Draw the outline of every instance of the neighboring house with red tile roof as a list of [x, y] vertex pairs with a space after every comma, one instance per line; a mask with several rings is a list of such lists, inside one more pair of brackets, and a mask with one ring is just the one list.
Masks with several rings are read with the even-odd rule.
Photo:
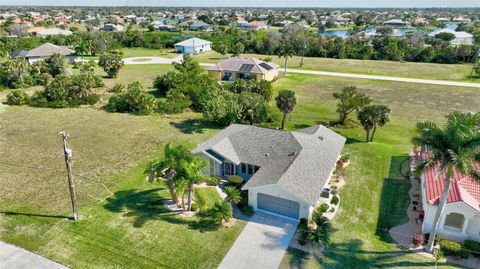
[[[480, 182], [476, 182], [472, 177], [462, 175], [455, 169], [446, 207], [440, 219], [438, 230], [439, 237], [461, 241], [468, 239], [480, 240]], [[432, 227], [436, 212], [438, 208], [438, 204], [444, 188], [446, 175], [445, 173], [439, 173], [439, 165], [428, 169], [422, 174], [421, 179], [422, 201], [425, 214], [422, 229], [423, 233], [429, 233]], [[474, 163], [476, 169], [480, 171], [480, 163]]]

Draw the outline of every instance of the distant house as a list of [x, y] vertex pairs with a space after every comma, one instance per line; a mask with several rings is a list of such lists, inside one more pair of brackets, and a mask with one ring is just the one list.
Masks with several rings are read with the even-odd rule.
[[454, 35], [456, 39], [451, 40], [450, 43], [456, 45], [464, 44], [471, 45], [473, 44], [474, 40], [473, 36], [469, 33], [460, 31], [460, 32], [455, 31], [455, 30], [444, 28], [445, 29], [440, 29], [433, 31], [429, 34], [429, 36], [434, 37], [438, 34], [443, 33], [450, 33]]
[[237, 26], [244, 29], [256, 30], [267, 29], [268, 27], [268, 23], [265, 21], [257, 21], [247, 22], [243, 22], [239, 21], [241, 22], [237, 22]]
[[410, 24], [410, 22], [407, 22], [400, 19], [393, 19], [386, 21], [382, 24], [386, 26], [391, 26], [402, 27], [409, 26]]
[[261, 61], [255, 58], [247, 58], [236, 57], [232, 58], [226, 59], [208, 68], [209, 76], [217, 80], [226, 82], [230, 82], [239, 79], [249, 80], [253, 79], [258, 80], [266, 80], [270, 81], [275, 80], [278, 76], [279, 71], [278, 70], [279, 66], [277, 64]]
[[197, 38], [190, 38], [190, 39], [177, 43], [174, 46], [176, 50], [180, 53], [185, 54], [195, 54], [207, 52], [212, 50], [212, 42], [205, 40]]
[[257, 211], [261, 211], [294, 219], [309, 218], [316, 205], [320, 203], [322, 190], [326, 187], [334, 170], [335, 166], [344, 146], [346, 139], [333, 131], [321, 125], [311, 127], [291, 132], [248, 125], [233, 124], [221, 131], [205, 142], [197, 146], [193, 152], [207, 161], [208, 165], [202, 172], [206, 175], [224, 177], [231, 175], [241, 176], [245, 182], [241, 190], [248, 190], [248, 203]]
[[471, 21], [471, 19], [467, 17], [458, 16], [460, 17], [456, 17], [451, 21], [455, 22], [457, 22], [470, 23]]
[[64, 55], [70, 62], [75, 62], [77, 58], [74, 51], [68, 48], [63, 46], [58, 46], [50, 43], [46, 43], [42, 45], [26, 52], [25, 51], [21, 52], [18, 56], [23, 56], [31, 63], [48, 58], [49, 57], [56, 53]]
[[28, 30], [28, 33], [30, 33], [36, 36], [41, 37], [53, 36], [62, 35], [71, 35], [72, 33], [71, 31], [59, 29], [60, 28], [49, 28], [39, 27], [35, 27]]
[[441, 17], [442, 18], [437, 18], [436, 21], [440, 22], [444, 22], [445, 23], [450, 22], [450, 19], [449, 18], [445, 18]]
[[[453, 175], [454, 177], [450, 189], [450, 191], [445, 209], [440, 218], [439, 226], [437, 231], [441, 238], [462, 241], [466, 239], [480, 240], [480, 184], [471, 178], [454, 171]], [[445, 174], [438, 173], [438, 165], [426, 170], [421, 177], [422, 204], [424, 213], [422, 228], [423, 233], [429, 233], [433, 226], [436, 213], [445, 182]], [[480, 163], [475, 163], [476, 169], [480, 171]]]
[[214, 30], [214, 26], [210, 24], [206, 23], [202, 21], [198, 21], [189, 25], [189, 29], [193, 31], [208, 31], [206, 32], [212, 31]]
[[123, 26], [122, 25], [109, 23], [105, 23], [103, 27], [99, 29], [101, 30], [99, 31], [106, 32], [120, 32], [124, 30]]

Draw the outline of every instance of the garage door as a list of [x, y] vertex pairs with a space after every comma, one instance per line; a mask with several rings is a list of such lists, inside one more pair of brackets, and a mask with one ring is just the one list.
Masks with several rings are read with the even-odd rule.
[[299, 218], [299, 214], [300, 206], [298, 202], [293, 201], [277, 197], [276, 197], [261, 193], [258, 193], [257, 198], [257, 207], [258, 209], [267, 211], [292, 218], [297, 219]]

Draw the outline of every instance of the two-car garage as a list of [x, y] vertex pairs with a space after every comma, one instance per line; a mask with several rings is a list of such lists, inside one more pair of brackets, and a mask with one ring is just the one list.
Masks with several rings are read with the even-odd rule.
[[262, 193], [257, 193], [257, 209], [266, 211], [291, 218], [295, 219], [299, 219], [300, 211], [300, 205], [298, 202], [269, 195]]

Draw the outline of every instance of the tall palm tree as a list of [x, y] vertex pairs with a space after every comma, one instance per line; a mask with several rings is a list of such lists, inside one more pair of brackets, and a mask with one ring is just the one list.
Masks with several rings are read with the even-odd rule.
[[373, 142], [374, 137], [376, 130], [378, 126], [383, 126], [390, 121], [389, 115], [391, 111], [389, 107], [382, 105], [371, 105], [363, 107], [359, 112], [357, 116], [361, 124], [366, 132], [366, 142]]
[[285, 58], [285, 65], [284, 74], [287, 75], [288, 59], [292, 57], [295, 51], [293, 46], [291, 44], [285, 43], [279, 50], [278, 55], [280, 58], [283, 57]]
[[183, 145], [175, 145], [168, 143], [164, 148], [164, 155], [162, 161], [150, 164], [146, 171], [149, 176], [150, 181], [161, 176], [165, 176], [167, 180], [170, 193], [171, 197], [174, 202], [178, 204], [179, 200], [177, 194], [176, 180], [183, 175], [183, 171], [182, 162], [192, 160], [193, 155], [187, 147]]
[[432, 122], [426, 121], [417, 123], [416, 130], [418, 134], [411, 140], [415, 144], [427, 147], [432, 152], [419, 165], [417, 172], [423, 172], [427, 169], [438, 165], [439, 169], [439, 173], [445, 174], [445, 182], [443, 191], [438, 205], [426, 250], [432, 253], [435, 238], [440, 218], [444, 211], [449, 194], [450, 188], [455, 170], [466, 176], [469, 176], [480, 183], [480, 171], [476, 170], [473, 164], [473, 160], [480, 161], [480, 113], [471, 114], [467, 113], [453, 112], [447, 116], [447, 123], [445, 127], [441, 128]]
[[188, 194], [187, 206], [187, 210], [191, 212], [194, 187], [195, 183], [196, 184], [204, 182], [212, 182], [215, 180], [209, 176], [202, 174], [202, 170], [209, 164], [206, 161], [197, 156], [193, 156], [193, 158], [189, 161], [182, 161], [181, 164], [183, 172], [184, 172], [182, 177], [180, 180], [186, 187], [184, 194]]
[[275, 98], [277, 107], [283, 114], [283, 116], [281, 124], [281, 129], [284, 129], [287, 117], [288, 114], [292, 112], [295, 107], [297, 103], [296, 102], [295, 91], [285, 89], [280, 91], [277, 97]]

